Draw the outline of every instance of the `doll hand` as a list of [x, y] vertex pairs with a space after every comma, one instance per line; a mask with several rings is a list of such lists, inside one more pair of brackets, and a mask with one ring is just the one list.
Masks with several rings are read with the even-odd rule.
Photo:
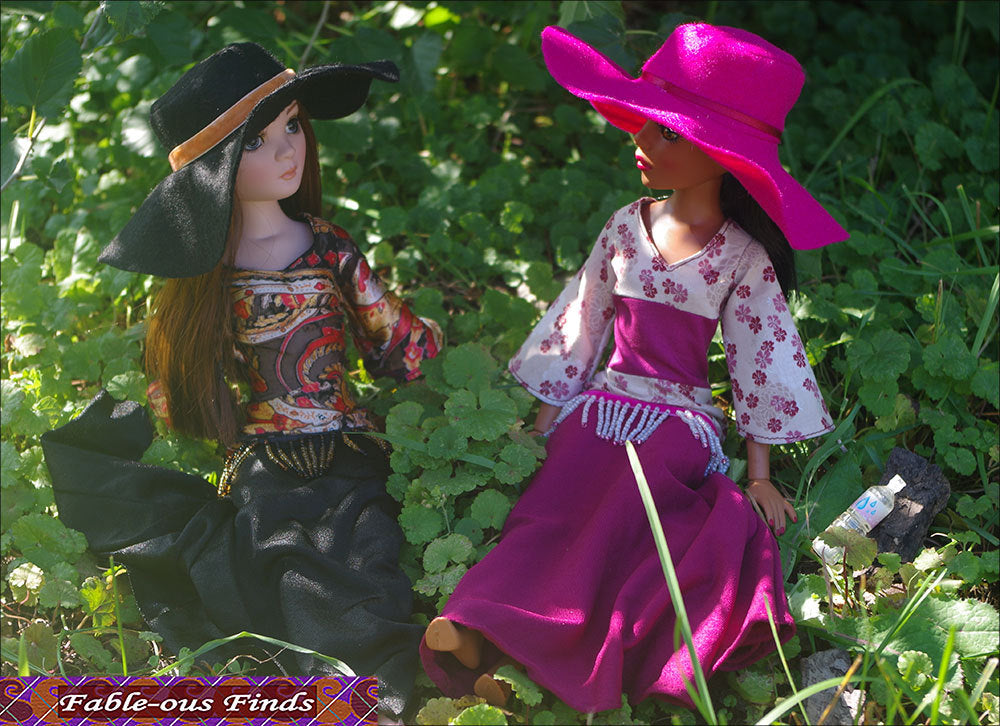
[[759, 507], [769, 526], [773, 528], [776, 535], [784, 534], [786, 513], [792, 522], [797, 522], [797, 516], [793, 507], [778, 491], [768, 479], [752, 479], [746, 487], [746, 493]]

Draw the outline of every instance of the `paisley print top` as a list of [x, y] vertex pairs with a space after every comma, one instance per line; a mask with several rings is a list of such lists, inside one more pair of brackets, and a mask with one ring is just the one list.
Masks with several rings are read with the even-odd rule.
[[[584, 390], [597, 389], [643, 401], [673, 405], [710, 416], [720, 434], [724, 427], [723, 413], [713, 404], [706, 355], [720, 322], [732, 387], [736, 427], [742, 436], [764, 443], [789, 443], [832, 431], [832, 424], [771, 263], [763, 247], [734, 222], [728, 220], [703, 249], [679, 262], [668, 264], [657, 251], [642, 219], [642, 206], [654, 201], [646, 197], [618, 210], [604, 227], [588, 260], [549, 309], [509, 364], [512, 374], [538, 399], [560, 406]], [[608, 339], [614, 334], [614, 347], [604, 370], [596, 372]]]
[[404, 382], [420, 375], [420, 361], [437, 355], [442, 335], [436, 323], [416, 317], [396, 295], [387, 290], [345, 230], [319, 218], [307, 217], [315, 237], [312, 248], [282, 271], [235, 270], [231, 283], [237, 353], [247, 366], [250, 394], [243, 434], [255, 437], [372, 428], [365, 411], [357, 407], [347, 384], [346, 334], [352, 335], [371, 377], [390, 376]]

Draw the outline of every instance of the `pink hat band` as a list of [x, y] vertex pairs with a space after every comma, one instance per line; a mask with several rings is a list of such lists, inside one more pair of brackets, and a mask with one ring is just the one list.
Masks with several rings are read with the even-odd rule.
[[649, 119], [677, 131], [733, 174], [780, 228], [794, 249], [810, 249], [846, 239], [848, 234], [807, 191], [784, 170], [777, 155], [787, 114], [799, 96], [806, 75], [794, 57], [758, 36], [739, 29], [695, 23], [678, 26], [645, 64], [636, 79], [594, 48], [560, 28], [551, 26], [542, 31], [542, 48], [546, 64], [555, 81], [575, 95], [586, 100], [613, 125], [634, 135]]
[[686, 100], [703, 106], [712, 111], [726, 116], [773, 136], [776, 142], [780, 142], [782, 132], [777, 128], [765, 122], [715, 101], [699, 96], [656, 76], [652, 72], [643, 70], [641, 74], [641, 79], [651, 83], [672, 94]]

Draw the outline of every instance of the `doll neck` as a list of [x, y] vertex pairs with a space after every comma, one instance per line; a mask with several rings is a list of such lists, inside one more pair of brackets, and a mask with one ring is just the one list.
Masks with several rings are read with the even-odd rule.
[[707, 244], [723, 225], [725, 219], [719, 198], [721, 177], [716, 184], [708, 183], [692, 188], [677, 190], [667, 199], [650, 204], [644, 211], [643, 217], [651, 240], [662, 258], [669, 264], [674, 264], [697, 253]]
[[240, 233], [234, 257], [234, 266], [241, 269], [262, 270], [283, 270], [312, 246], [312, 233], [309, 224], [289, 218], [281, 208], [277, 200], [263, 202], [239, 202], [239, 227]]
[[694, 228], [713, 227], [718, 230], [724, 220], [720, 198], [722, 177], [718, 176], [695, 186], [674, 190], [670, 197], [658, 203], [660, 214], [667, 214], [678, 224]]
[[725, 221], [719, 196], [719, 191], [722, 185], [722, 177], [691, 187], [676, 190], [668, 198], [651, 204], [643, 210], [643, 220], [654, 246], [666, 263], [672, 265], [697, 253], [715, 236]]

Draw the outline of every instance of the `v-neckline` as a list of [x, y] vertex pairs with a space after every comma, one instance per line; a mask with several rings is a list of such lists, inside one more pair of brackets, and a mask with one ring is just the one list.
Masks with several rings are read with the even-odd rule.
[[643, 238], [649, 249], [653, 258], [660, 260], [667, 270], [672, 270], [700, 258], [708, 253], [709, 249], [716, 245], [715, 240], [727, 229], [731, 222], [729, 218], [724, 219], [722, 224], [702, 248], [688, 256], [672, 263], [668, 262], [659, 251], [652, 238], [652, 233], [643, 215], [643, 207], [647, 208], [656, 200], [651, 197], [644, 197], [636, 209], [637, 225]]

